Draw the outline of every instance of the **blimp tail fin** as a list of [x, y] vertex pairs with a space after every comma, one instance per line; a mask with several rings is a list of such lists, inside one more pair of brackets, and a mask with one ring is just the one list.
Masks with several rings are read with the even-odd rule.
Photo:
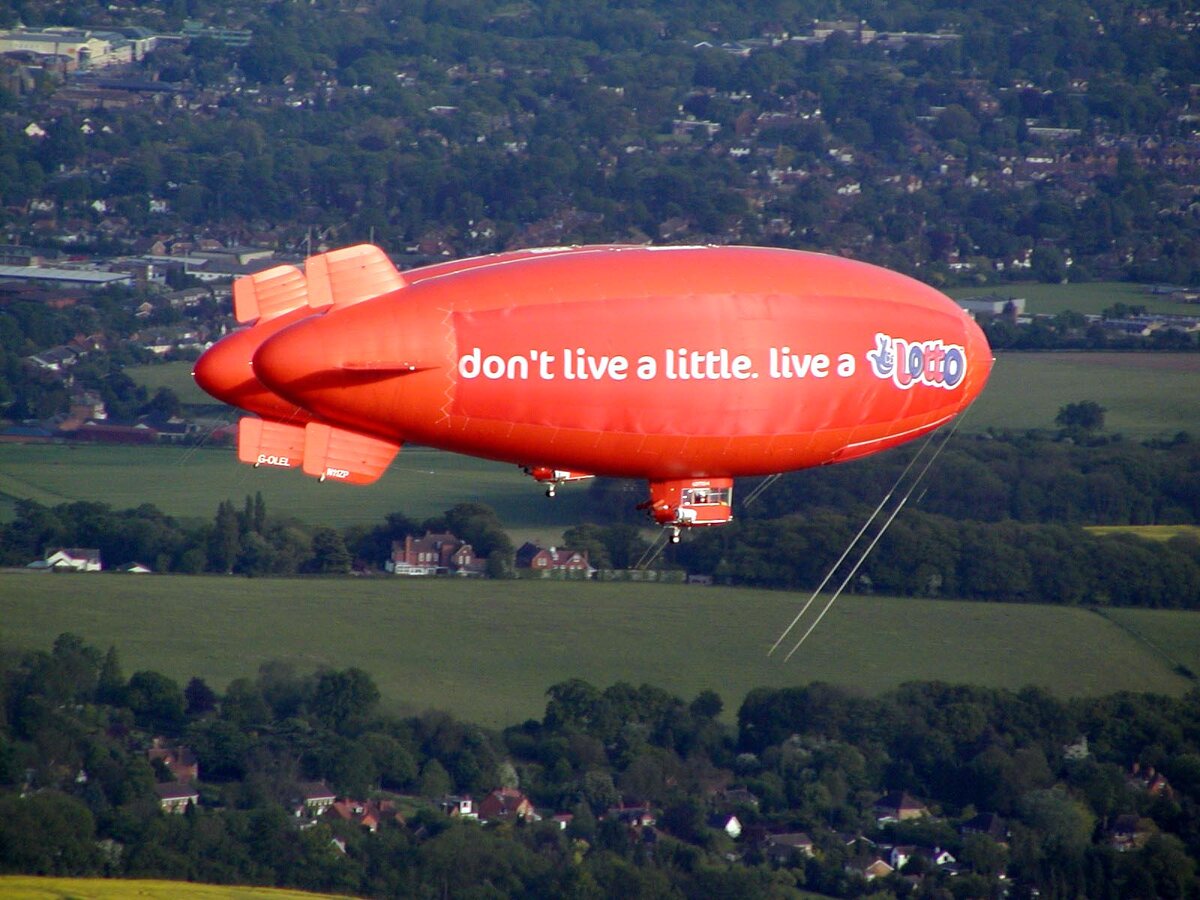
[[305, 275], [294, 265], [281, 265], [247, 276], [236, 279], [233, 284], [234, 313], [238, 322], [243, 323], [255, 320], [267, 321], [309, 303]]
[[315, 310], [330, 306], [338, 307], [347, 306], [404, 287], [407, 282], [380, 248], [367, 243], [311, 256], [306, 260], [304, 272], [292, 265], [281, 265], [235, 280], [233, 286], [234, 312], [238, 322], [267, 321], [306, 305]]
[[309, 257], [304, 264], [308, 285], [308, 303], [315, 308], [330, 305], [337, 309], [405, 287], [406, 281], [380, 248], [369, 244], [361, 244]]
[[239, 461], [257, 466], [265, 465], [283, 468], [295, 468], [302, 465], [304, 456], [305, 430], [303, 426], [252, 417], [242, 417], [238, 423], [237, 449]]
[[355, 484], [369, 484], [377, 481], [401, 449], [398, 444], [320, 423], [309, 423], [305, 429], [303, 471], [323, 481], [329, 479]]

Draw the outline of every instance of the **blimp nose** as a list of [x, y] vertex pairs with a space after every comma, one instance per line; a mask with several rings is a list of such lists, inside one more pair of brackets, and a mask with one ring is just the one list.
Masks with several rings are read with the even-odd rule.
[[253, 371], [252, 358], [259, 347], [273, 331], [258, 326], [234, 332], [207, 350], [197, 361], [193, 370], [193, 378], [209, 394], [231, 405], [263, 416], [290, 419], [302, 413], [297, 406], [272, 392], [262, 384]]
[[994, 362], [993, 352], [983, 331], [974, 320], [968, 320], [966, 332], [966, 353], [968, 364], [968, 374], [964, 406], [973, 401], [983, 389], [990, 375]]
[[193, 378], [202, 389], [212, 396], [231, 405], [240, 406], [248, 390], [253, 387], [255, 379], [250, 363], [250, 355], [242, 345], [241, 333], [235, 333], [216, 343], [202, 354], [196, 362], [193, 371]]
[[312, 409], [312, 401], [324, 391], [342, 386], [342, 337], [337, 327], [331, 327], [328, 316], [319, 316], [291, 325], [264, 341], [254, 353], [251, 363], [255, 375], [266, 388], [306, 409]]

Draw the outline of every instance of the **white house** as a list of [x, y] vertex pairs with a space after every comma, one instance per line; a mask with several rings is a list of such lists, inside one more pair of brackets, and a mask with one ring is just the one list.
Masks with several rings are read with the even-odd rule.
[[479, 820], [479, 815], [472, 797], [468, 795], [446, 795], [441, 799], [439, 806], [443, 813], [449, 816], [475, 820]]
[[199, 790], [185, 783], [175, 782], [155, 784], [155, 790], [159, 798], [160, 806], [165, 812], [180, 814], [184, 812], [189, 804], [199, 805]]
[[710, 817], [709, 822], [710, 827], [723, 831], [732, 839], [737, 839], [742, 833], [743, 827], [736, 815], [726, 814], [721, 814]]
[[27, 568], [61, 571], [96, 572], [102, 570], [100, 550], [92, 548], [59, 548], [45, 558], [31, 563]]
[[303, 782], [298, 785], [298, 796], [294, 799], [293, 811], [295, 816], [302, 817], [316, 818], [322, 814], [336, 802], [336, 794], [321, 780], [320, 782]]

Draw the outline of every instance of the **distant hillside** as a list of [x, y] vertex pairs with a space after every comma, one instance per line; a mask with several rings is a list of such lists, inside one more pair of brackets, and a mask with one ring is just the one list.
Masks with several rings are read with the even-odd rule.
[[[112, 65], [86, 79], [50, 66], [16, 68], [7, 101], [20, 120], [0, 150], [0, 194], [15, 231], [71, 251], [171, 250], [177, 257], [249, 243], [294, 252], [314, 240], [347, 243], [372, 237], [390, 251], [427, 258], [558, 243], [620, 240], [761, 242], [843, 253], [919, 273], [933, 283], [1028, 276], [1047, 283], [1100, 277], [1195, 284], [1200, 268], [1191, 204], [1198, 168], [1189, 87], [1200, 81], [1194, 10], [1187, 4], [1061, 0], [1044, 4], [820, 2], [593, 2], [564, 16], [556, 4], [474, 0], [453, 4], [277, 4], [199, 2], [90, 8], [38, 0], [0, 13], [0, 18], [40, 25], [147, 28], [166, 37], [131, 66]], [[102, 104], [103, 128], [86, 118]]]

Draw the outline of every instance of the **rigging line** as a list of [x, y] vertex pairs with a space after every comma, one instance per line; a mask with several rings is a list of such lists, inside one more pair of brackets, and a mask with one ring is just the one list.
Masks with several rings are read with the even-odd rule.
[[665, 548], [666, 544], [669, 540], [668, 533], [664, 529], [655, 540], [643, 553], [636, 564], [634, 568], [640, 570], [648, 568], [655, 561]]
[[202, 447], [206, 446], [213, 434], [224, 425], [219, 424], [215, 424], [203, 432], [201, 432], [195, 442], [188, 445], [178, 464], [182, 466], [190, 462]]
[[960, 415], [945, 438], [919, 472], [914, 481], [856, 563], [816, 619], [783, 660], [788, 661], [817, 626], [865, 561], [873, 549], [922, 481], [934, 462], [953, 436], [961, 421], [963, 415]]
[[873, 522], [891, 495], [890, 491], [863, 524], [858, 532], [809, 598], [789, 624], [779, 636], [768, 652], [768, 656], [772, 655], [783, 641], [809, 609], [817, 597], [862, 537], [864, 533]]
[[743, 508], [749, 507], [760, 495], [780, 478], [781, 478], [783, 473], [775, 473], [768, 476], [754, 488], [751, 491], [743, 501]]
[[187, 446], [186, 450], [177, 465], [182, 466], [190, 462], [194, 456], [198, 454], [199, 450], [206, 445], [214, 433], [224, 425], [213, 425], [206, 431], [201, 433], [195, 442]]
[[670, 539], [670, 532], [665, 528], [655, 540], [642, 554], [634, 568], [639, 570], [647, 568], [657, 560], [658, 556], [662, 553]]
[[933, 439], [932, 432], [897, 478], [897, 479], [838, 559], [829, 570], [822, 581], [799, 612], [780, 635], [767, 653], [771, 656], [805, 614], [817, 597], [852, 551], [908, 474], [917, 460], [923, 455]]
[[907, 493], [898, 503], [863, 553], [813, 622], [784, 658], [784, 662], [788, 661], [804, 642], [825, 616], [881, 538], [896, 516], [904, 506], [909, 496]]

